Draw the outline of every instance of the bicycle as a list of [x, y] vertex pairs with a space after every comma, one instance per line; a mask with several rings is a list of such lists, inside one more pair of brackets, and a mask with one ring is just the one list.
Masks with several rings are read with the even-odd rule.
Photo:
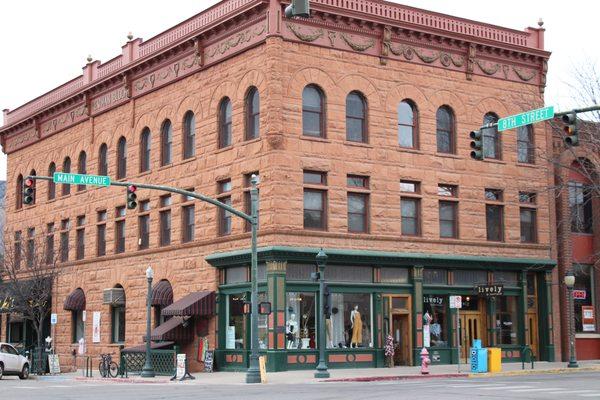
[[101, 361], [99, 365], [99, 369], [100, 375], [104, 378], [110, 377], [115, 378], [117, 377], [119, 368], [116, 362], [112, 361], [112, 354], [100, 354]]

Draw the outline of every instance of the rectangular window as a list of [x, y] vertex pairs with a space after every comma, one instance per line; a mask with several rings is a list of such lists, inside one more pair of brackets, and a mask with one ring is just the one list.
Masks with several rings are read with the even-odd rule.
[[112, 343], [123, 343], [125, 340], [125, 306], [111, 306], [111, 323], [112, 327], [111, 338]]
[[316, 292], [287, 292], [286, 305], [286, 349], [315, 349], [317, 340], [316, 331]]
[[286, 281], [311, 281], [312, 277], [311, 276], [312, 273], [316, 272], [316, 266], [313, 264], [301, 264], [287, 263], [286, 272]]
[[369, 178], [365, 176], [352, 175], [348, 175], [347, 178], [347, 185], [348, 187], [361, 188], [368, 189], [369, 187]]
[[402, 235], [416, 236], [420, 235], [420, 199], [411, 197], [401, 197], [401, 229]]
[[60, 262], [64, 262], [68, 261], [69, 255], [69, 233], [70, 223], [69, 219], [63, 219], [61, 222], [60, 245]]
[[138, 226], [139, 232], [138, 248], [140, 250], [149, 248], [150, 230], [150, 215], [148, 214], [138, 216]]
[[46, 264], [53, 265], [55, 260], [54, 247], [54, 223], [48, 223], [46, 230], [47, 233], [46, 238]]
[[400, 183], [400, 191], [406, 193], [412, 193], [416, 194], [420, 193], [420, 182], [412, 181], [408, 181], [402, 180]]
[[430, 295], [423, 295], [423, 312], [424, 319], [429, 321], [430, 341], [431, 347], [446, 347], [449, 345], [447, 333], [448, 327], [448, 315], [447, 310], [448, 300], [448, 296], [444, 295]]
[[536, 213], [536, 210], [531, 208], [526, 208], [520, 207], [520, 220], [521, 242], [524, 243], [535, 243], [537, 240]]
[[519, 201], [520, 203], [531, 204], [536, 204], [536, 197], [537, 199], [536, 193], [530, 192], [519, 192]]
[[458, 211], [458, 203], [450, 201], [439, 201], [439, 217], [440, 233], [440, 237], [445, 238], [458, 238], [458, 221], [457, 217]]
[[304, 229], [313, 229], [326, 230], [326, 191], [322, 190], [304, 189]]
[[165, 210], [159, 212], [160, 222], [160, 246], [167, 246], [171, 244], [171, 209]]
[[451, 185], [442, 184], [438, 185], [438, 194], [439, 196], [450, 197], [457, 197], [458, 195], [458, 187], [455, 185]]
[[71, 313], [71, 322], [72, 320], [71, 333], [72, 331], [71, 337], [72, 343], [78, 343], [80, 339], [84, 337], [84, 329], [83, 312], [80, 310], [75, 311], [74, 309]]
[[487, 271], [483, 270], [461, 270], [457, 269], [452, 272], [454, 285], [465, 286], [484, 285], [488, 283], [487, 275]]
[[368, 212], [369, 194], [365, 193], [348, 193], [348, 232], [365, 233], [369, 231]]
[[304, 171], [303, 174], [303, 181], [305, 184], [318, 185], [326, 185], [327, 183], [327, 174], [323, 172], [313, 171]]
[[501, 296], [496, 299], [496, 306], [497, 308], [496, 313], [497, 335], [497, 344], [502, 345], [515, 345], [519, 344], [518, 337], [518, 326], [519, 322], [518, 315], [518, 296]]
[[115, 217], [118, 218], [124, 218], [126, 215], [126, 207], [124, 206], [120, 206], [115, 208]]
[[244, 313], [245, 293], [239, 293], [237, 294], [233, 294], [227, 295], [226, 310], [226, 321], [225, 346], [226, 349], [244, 349], [245, 345], [246, 321], [247, 319]]
[[35, 243], [34, 239], [35, 233], [35, 228], [28, 228], [27, 233], [28, 238], [27, 241], [27, 250], [26, 255], [27, 265], [30, 269], [34, 266], [35, 256]]
[[326, 328], [331, 332], [326, 343], [328, 347], [343, 348], [373, 348], [372, 311], [372, 300], [370, 294], [358, 293], [331, 293], [331, 318], [329, 319], [332, 328]]
[[80, 260], [84, 259], [85, 255], [85, 228], [78, 228], [76, 232], [76, 238], [77, 242], [76, 247], [77, 245], [76, 252], [76, 260]]
[[225, 270], [225, 284], [233, 284], [237, 283], [248, 282], [248, 268], [245, 266], [240, 266], [236, 267], [230, 267]]
[[575, 332], [590, 333], [596, 332], [596, 326], [587, 317], [584, 321], [584, 309], [589, 313], [590, 307], [592, 307], [591, 310], [596, 310], [595, 305], [595, 301], [593, 289], [594, 275], [595, 271], [592, 265], [573, 264], [573, 269], [575, 277], [575, 281], [574, 290], [578, 291], [578, 295], [574, 297]]
[[[220, 207], [217, 209], [218, 231], [219, 236], [223, 236], [231, 234], [232, 230], [232, 214], [228, 211]], [[218, 199], [221, 203], [232, 206], [231, 195], [223, 195], [231, 192], [232, 188], [232, 184], [230, 179], [226, 179], [218, 182], [217, 187], [219, 196]]]
[[401, 284], [408, 283], [409, 277], [409, 272], [408, 268], [390, 267], [380, 267], [380, 283], [390, 283]]
[[334, 265], [328, 265], [325, 272], [325, 277], [327, 281], [334, 282], [344, 282], [367, 283], [373, 283], [373, 268], [369, 266], [356, 266]]
[[487, 240], [490, 241], [504, 241], [503, 212], [503, 206], [499, 205], [487, 204], [486, 207], [486, 218]]
[[119, 220], [115, 221], [115, 253], [119, 254], [125, 252], [125, 220]]
[[532, 125], [528, 125], [521, 127], [517, 128], [517, 146], [518, 162], [523, 163], [528, 163], [532, 164], [534, 161], [534, 150], [533, 129]]
[[508, 287], [518, 287], [518, 273], [511, 271], [495, 271], [493, 274], [493, 279], [495, 284], [502, 284]]
[[183, 227], [182, 231], [183, 235], [182, 240], [183, 243], [189, 242], [194, 240], [195, 236], [195, 205], [189, 205], [182, 207], [182, 223]]
[[106, 253], [106, 224], [107, 214], [106, 210], [101, 210], [103, 211], [98, 211], [97, 216], [97, 256], [104, 256]]
[[429, 268], [423, 269], [423, 283], [427, 284], [448, 285], [448, 271], [445, 269]]
[[171, 195], [165, 195], [160, 197], [160, 206], [161, 208], [171, 206], [172, 204], [172, 199]]
[[21, 241], [22, 235], [21, 231], [15, 231], [14, 234], [14, 242], [15, 264], [15, 268], [19, 270], [21, 262], [22, 256], [22, 246]]
[[587, 185], [577, 182], [569, 182], [568, 186], [569, 190], [569, 201], [571, 221], [571, 231], [578, 233], [592, 233], [592, 223], [593, 219], [592, 212], [592, 189]]

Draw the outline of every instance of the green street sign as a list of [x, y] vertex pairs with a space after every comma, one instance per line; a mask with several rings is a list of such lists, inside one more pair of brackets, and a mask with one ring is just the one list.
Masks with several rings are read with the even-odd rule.
[[60, 172], [55, 172], [53, 175], [53, 182], [60, 184], [83, 185], [103, 186], [104, 187], [109, 186], [111, 182], [110, 177], [106, 176], [101, 176], [81, 174], [64, 173]]
[[552, 106], [543, 108], [537, 109], [499, 119], [497, 125], [498, 123], [498, 131], [503, 131], [550, 119], [554, 118], [554, 107]]

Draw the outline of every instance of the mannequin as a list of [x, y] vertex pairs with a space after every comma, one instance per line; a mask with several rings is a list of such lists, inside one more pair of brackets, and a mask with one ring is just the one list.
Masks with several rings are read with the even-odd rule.
[[362, 321], [360, 312], [358, 310], [358, 305], [355, 305], [354, 309], [351, 312], [350, 318], [351, 322], [352, 334], [351, 343], [351, 347], [358, 347], [358, 343], [362, 343]]
[[325, 321], [326, 333], [327, 339], [327, 344], [328, 348], [332, 348], [334, 347], [332, 334], [333, 332], [333, 326], [331, 318], [331, 316], [329, 316]]
[[298, 323], [296, 320], [296, 315], [292, 312], [286, 324], [286, 332], [287, 348], [290, 349], [294, 348], [294, 345], [296, 341], [296, 338], [299, 332], [298, 329]]

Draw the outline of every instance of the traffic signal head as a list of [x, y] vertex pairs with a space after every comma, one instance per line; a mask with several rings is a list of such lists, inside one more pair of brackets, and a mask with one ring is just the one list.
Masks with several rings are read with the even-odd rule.
[[566, 114], [562, 115], [562, 120], [565, 125], [563, 128], [565, 135], [564, 142], [568, 147], [575, 146], [579, 146], [579, 141], [577, 123], [577, 116], [575, 112]]
[[137, 206], [137, 194], [135, 193], [137, 189], [135, 185], [129, 185], [127, 188], [127, 199], [126, 203], [128, 209], [135, 209]]
[[28, 178], [24, 180], [23, 185], [23, 204], [28, 205], [33, 203], [34, 201], [34, 180], [30, 178]]
[[310, 9], [309, 0], [292, 0], [291, 4], [285, 8], [285, 14], [286, 18], [300, 17], [305, 18], [310, 18]]
[[483, 160], [483, 148], [482, 133], [480, 129], [476, 131], [471, 131], [470, 134], [471, 141], [470, 146], [472, 150], [470, 154], [472, 159], [479, 160]]

